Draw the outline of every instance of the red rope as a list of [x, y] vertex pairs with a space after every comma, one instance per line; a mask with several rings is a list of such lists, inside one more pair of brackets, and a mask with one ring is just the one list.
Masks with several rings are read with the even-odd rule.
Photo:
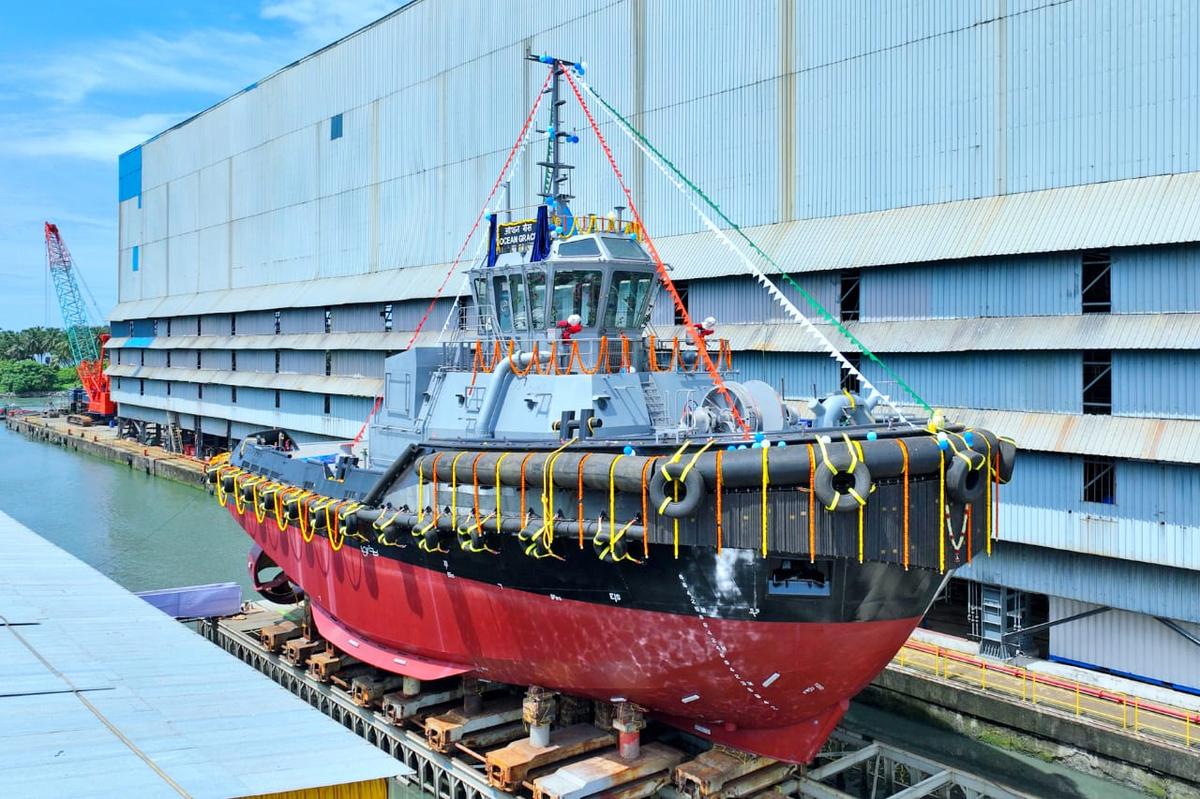
[[739, 413], [734, 400], [707, 351], [703, 340], [695, 326], [670, 277], [638, 210], [614, 157], [577, 85], [570, 75], [570, 71], [560, 65], [559, 70], [567, 80], [603, 150], [626, 198], [630, 209], [652, 256], [661, 281], [670, 293], [676, 308], [694, 341], [698, 352], [715, 386], [725, 400], [737, 423], [748, 438], [751, 432], [749, 426]]
[[[442, 282], [435, 293], [414, 331], [402, 351], [411, 348], [431, 314], [462, 259], [466, 249], [485, 215], [489, 205], [497, 192], [535, 117], [554, 72], [550, 70], [537, 95], [516, 140], [510, 149], [503, 166], [496, 179], [467, 236], [460, 247]], [[381, 395], [376, 397], [373, 407], [353, 440], [352, 446], [356, 446], [361, 440], [373, 416], [378, 412], [383, 399]]]

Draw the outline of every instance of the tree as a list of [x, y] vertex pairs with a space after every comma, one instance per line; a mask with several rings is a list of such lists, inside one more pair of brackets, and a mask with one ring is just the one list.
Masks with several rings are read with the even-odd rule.
[[0, 361], [0, 391], [17, 394], [29, 394], [54, 390], [57, 374], [53, 367], [30, 360]]
[[55, 389], [60, 390], [67, 390], [82, 386], [75, 366], [60, 366], [55, 371]]

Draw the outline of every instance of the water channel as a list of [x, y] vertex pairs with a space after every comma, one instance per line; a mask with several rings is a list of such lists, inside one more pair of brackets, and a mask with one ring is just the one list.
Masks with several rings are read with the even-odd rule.
[[[0, 462], [7, 472], [0, 481], [0, 510], [90, 565], [131, 591], [230, 581], [239, 582], [247, 599], [253, 597], [245, 565], [248, 539], [206, 491], [149, 475], [122, 465], [27, 438], [0, 426]], [[1131, 799], [1145, 794], [1108, 781], [984, 743], [923, 720], [855, 703], [847, 721], [857, 731], [1002, 783], [1035, 796], [1094, 797], [1101, 799]]]

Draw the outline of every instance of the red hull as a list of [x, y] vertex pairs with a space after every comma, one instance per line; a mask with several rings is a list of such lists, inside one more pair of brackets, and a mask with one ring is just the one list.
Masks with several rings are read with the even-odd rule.
[[335, 554], [322, 537], [305, 544], [293, 528], [281, 534], [272, 517], [260, 524], [249, 507], [244, 514], [230, 511], [260, 546], [312, 598], [323, 633], [374, 665], [424, 679], [469, 671], [499, 682], [540, 686], [603, 700], [620, 697], [648, 708], [665, 721], [715, 741], [792, 762], [811, 761], [845, 711], [849, 700], [881, 671], [918, 623], [920, 618], [831, 624], [745, 621], [639, 610], [569, 600], [503, 588], [378, 556], [366, 556], [350, 542]]

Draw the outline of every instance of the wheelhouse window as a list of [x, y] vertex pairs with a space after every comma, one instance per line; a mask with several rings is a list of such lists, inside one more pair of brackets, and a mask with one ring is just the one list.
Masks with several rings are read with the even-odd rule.
[[652, 275], [644, 272], [614, 271], [604, 316], [604, 328], [639, 328], [644, 324], [646, 305], [648, 301], [652, 284]]
[[552, 310], [553, 322], [566, 319], [573, 314], [578, 314], [584, 327], [595, 326], [603, 273], [598, 270], [559, 270], [554, 272], [554, 285], [552, 301]]
[[649, 259], [645, 251], [637, 241], [627, 238], [604, 237], [604, 246], [612, 258], [623, 260], [636, 260], [645, 261]]
[[530, 271], [526, 277], [528, 288], [530, 306], [532, 329], [539, 330], [546, 326], [545, 314], [546, 298], [546, 278], [544, 273], [540, 271]]
[[522, 275], [514, 274], [508, 277], [512, 305], [514, 326], [516, 330], [523, 331], [528, 329], [527, 301], [525, 281]]
[[506, 275], [494, 278], [495, 302], [498, 324], [501, 330], [511, 330], [513, 326], [510, 292]]
[[598, 257], [602, 254], [595, 238], [588, 238], [574, 239], [560, 242], [558, 249], [558, 255], [561, 257]]

